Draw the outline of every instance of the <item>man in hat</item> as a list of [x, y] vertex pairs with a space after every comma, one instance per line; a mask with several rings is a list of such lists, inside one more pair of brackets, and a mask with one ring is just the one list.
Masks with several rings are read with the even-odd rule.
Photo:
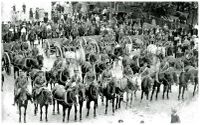
[[148, 75], [149, 73], [149, 69], [147, 61], [145, 61], [144, 64], [143, 68], [142, 66], [139, 72], [143, 78], [144, 75], [144, 77]]
[[[112, 73], [110, 69], [111, 69], [111, 64], [109, 63], [107, 63], [107, 67], [103, 72], [101, 77], [99, 81], [102, 83], [109, 83], [111, 81], [112, 77]], [[106, 86], [106, 84], [102, 84], [103, 86], [104, 89]]]
[[42, 90], [48, 88], [46, 86], [46, 82], [45, 75], [43, 71], [40, 71], [36, 74], [37, 76], [33, 82], [34, 87], [32, 91], [34, 98], [33, 96], [34, 100], [35, 100]]
[[53, 68], [51, 69], [53, 72], [54, 77], [56, 77], [57, 73], [61, 70], [63, 69], [63, 61], [61, 57], [59, 56], [57, 56], [57, 58], [54, 63], [53, 66]]
[[27, 95], [31, 97], [31, 95], [28, 90], [28, 76], [27, 78], [25, 72], [21, 71], [20, 70], [19, 76], [16, 80], [15, 82], [14, 89], [14, 104], [12, 105], [15, 105], [15, 103], [17, 100], [21, 91], [21, 89], [25, 89], [27, 93]]
[[24, 24], [22, 25], [21, 34], [21, 38], [24, 43], [26, 40], [26, 36], [27, 32], [25, 27], [27, 26]]
[[[79, 70], [77, 69], [75, 69], [74, 72], [75, 73], [72, 77], [68, 84], [66, 85], [65, 89], [68, 91], [74, 90], [75, 91], [80, 91], [78, 90], [82, 91], [83, 97], [85, 100], [85, 93], [82, 88], [83, 88], [83, 86], [81, 82], [82, 81], [80, 75], [79, 74]], [[78, 104], [79, 101], [77, 96], [76, 95], [75, 104]]]
[[36, 39], [36, 33], [34, 29], [34, 28], [33, 26], [28, 36], [28, 38], [30, 42], [30, 44], [32, 45], [32, 49], [34, 46], [34, 42]]

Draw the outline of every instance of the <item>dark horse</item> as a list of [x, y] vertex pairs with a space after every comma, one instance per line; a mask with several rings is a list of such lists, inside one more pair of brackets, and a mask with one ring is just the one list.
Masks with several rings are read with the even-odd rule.
[[40, 106], [40, 121], [42, 121], [42, 115], [43, 111], [42, 110], [43, 106], [45, 106], [45, 119], [47, 123], [48, 119], [47, 117], [48, 111], [48, 107], [50, 103], [51, 106], [52, 102], [52, 95], [51, 91], [48, 90], [48, 89], [45, 89], [41, 90], [41, 91], [37, 97], [35, 97], [36, 104], [35, 102], [34, 106], [35, 105], [34, 115], [35, 114], [36, 116], [38, 108], [38, 103]]
[[17, 98], [16, 96], [16, 100], [19, 110], [19, 122], [21, 122], [21, 107], [24, 107], [24, 123], [26, 123], [26, 113], [28, 102], [28, 100], [31, 100], [31, 97], [27, 94], [27, 90], [22, 88], [18, 96]]
[[99, 91], [97, 86], [93, 84], [92, 83], [86, 91], [87, 102], [86, 103], [87, 113], [86, 115], [88, 118], [89, 114], [90, 108], [90, 104], [93, 100], [94, 102], [94, 117], [96, 117], [96, 109], [98, 105], [98, 94], [99, 96], [98, 91]]
[[151, 76], [147, 76], [143, 78], [141, 84], [141, 92], [142, 90], [141, 95], [141, 102], [143, 98], [143, 94], [145, 93], [147, 101], [149, 98], [149, 94], [150, 90], [152, 87], [153, 82], [151, 78], [149, 77]]
[[198, 69], [195, 69], [194, 67], [190, 67], [192, 68], [188, 69], [188, 71], [184, 72], [183, 71], [180, 73], [179, 80], [179, 91], [178, 100], [180, 99], [181, 91], [182, 87], [183, 88], [182, 93], [182, 99], [184, 99], [184, 94], [185, 90], [187, 87], [189, 80], [193, 83], [192, 84], [194, 83], [194, 87], [193, 96], [194, 96], [196, 89], [196, 88], [198, 84]]
[[16, 77], [15, 73], [17, 72], [17, 73], [19, 77], [19, 71], [20, 69], [26, 72], [27, 72], [28, 75], [31, 70], [32, 69], [40, 69], [40, 71], [43, 65], [43, 61], [44, 59], [43, 55], [38, 55], [35, 60], [35, 58], [26, 58], [21, 55], [16, 55], [14, 59], [14, 64], [13, 62], [14, 68], [14, 80]]
[[158, 94], [160, 91], [160, 85], [163, 84], [163, 93], [162, 98], [164, 99], [166, 91], [167, 93], [167, 99], [169, 99], [169, 96], [168, 96], [171, 89], [172, 82], [173, 83], [177, 83], [178, 78], [177, 77], [176, 73], [174, 72], [169, 72], [165, 71], [163, 72], [159, 72], [158, 75], [158, 82], [156, 79], [156, 75], [155, 73], [152, 77], [154, 80], [153, 85], [153, 89], [151, 95], [151, 97], [150, 101], [152, 101], [155, 90], [156, 90], [156, 99], [157, 101]]
[[[55, 86], [52, 90], [53, 98], [53, 116], [55, 113], [55, 101], [57, 101], [57, 107], [59, 103], [60, 104], [63, 106], [63, 122], [65, 122], [65, 114], [66, 116], [65, 112], [68, 107], [68, 111], [67, 120], [68, 122], [70, 117], [70, 112], [72, 108], [73, 104], [74, 105], [75, 111], [75, 122], [77, 119], [77, 107], [75, 103], [76, 96], [79, 94], [77, 93], [76, 89], [65, 90], [65, 87], [61, 85], [59, 85]], [[59, 110], [58, 106], [57, 109], [58, 110]]]
[[[123, 95], [126, 91], [126, 108], [128, 108], [129, 102], [130, 99], [130, 107], [132, 107], [133, 95], [133, 93], [136, 98], [136, 94], [137, 90], [139, 90], [140, 87], [139, 86], [140, 82], [139, 84], [137, 80], [136, 82], [136, 78], [134, 81], [131, 77], [122, 77], [124, 78], [120, 79], [118, 85], [120, 86], [116, 87], [116, 92], [117, 96], [115, 97], [117, 97], [116, 102], [116, 109], [121, 108], [121, 102], [123, 99]], [[129, 95], [131, 94], [131, 96], [129, 99]]]
[[[99, 89], [102, 90], [103, 97], [104, 95], [106, 97], [106, 101], [105, 114], [107, 114], [108, 105], [108, 101], [111, 100], [112, 102], [112, 111], [114, 115], [115, 111], [114, 105], [115, 101], [115, 89], [116, 89], [115, 85], [115, 81], [114, 80], [110, 81], [107, 85], [104, 86], [106, 87], [101, 86], [103, 87]], [[104, 83], [102, 84], [107, 84], [105, 83]]]

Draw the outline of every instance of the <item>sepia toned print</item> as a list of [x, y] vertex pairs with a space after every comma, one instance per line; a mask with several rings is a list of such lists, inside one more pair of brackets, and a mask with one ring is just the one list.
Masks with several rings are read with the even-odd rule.
[[199, 91], [198, 79], [198, 2], [130, 2], [100, 2], [43, 1], [39, 2], [29, 1], [16, 1], [11, 2], [1, 1], [1, 25], [2, 29], [1, 34], [1, 79], [2, 123], [76, 123], [104, 123], [108, 124], [117, 123], [155, 124], [156, 123], [186, 123], [198, 122], [198, 89]]

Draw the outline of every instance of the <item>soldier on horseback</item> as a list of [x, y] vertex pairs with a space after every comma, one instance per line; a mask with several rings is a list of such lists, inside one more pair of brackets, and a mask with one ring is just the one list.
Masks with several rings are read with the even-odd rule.
[[139, 74], [140, 72], [141, 76], [145, 76], [149, 74], [149, 69], [148, 64], [145, 60], [144, 65], [144, 66], [140, 68]]
[[27, 93], [28, 96], [31, 97], [31, 95], [28, 90], [28, 77], [26, 77], [25, 73], [21, 71], [19, 77], [16, 79], [14, 89], [14, 104], [12, 105], [15, 105], [15, 103], [17, 100], [21, 91], [21, 89], [25, 89]]
[[37, 72], [33, 85], [34, 85], [34, 87], [32, 91], [33, 95], [33, 99], [35, 100], [42, 90], [47, 88], [46, 85], [46, 80], [44, 76], [44, 72], [42, 71], [38, 71], [40, 72]]
[[104, 70], [106, 71], [103, 71], [102, 75], [100, 81], [101, 79], [100, 83], [101, 82], [103, 88], [105, 88], [107, 85], [112, 79], [112, 72], [110, 71], [111, 67], [108, 63], [108, 67]]
[[[82, 81], [80, 75], [79, 74], [79, 70], [77, 69], [75, 69], [74, 72], [75, 73], [74, 76], [72, 76], [71, 80], [69, 82], [66, 86], [65, 89], [68, 91], [75, 90], [77, 93], [77, 90], [83, 90], [80, 88], [83, 88], [83, 85], [81, 81]], [[76, 97], [75, 104], [78, 104], [78, 97]], [[82, 91], [83, 97], [85, 100], [85, 92]]]
[[57, 56], [57, 58], [54, 63], [53, 66], [53, 68], [51, 69], [53, 72], [54, 77], [56, 77], [56, 75], [57, 75], [59, 71], [63, 70], [63, 61], [61, 57], [59, 56]]

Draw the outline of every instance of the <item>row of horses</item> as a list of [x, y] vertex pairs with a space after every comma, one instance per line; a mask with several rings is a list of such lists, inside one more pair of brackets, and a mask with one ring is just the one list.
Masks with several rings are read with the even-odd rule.
[[[48, 120], [47, 118], [48, 104], [51, 104], [51, 100], [53, 100], [53, 112], [55, 112], [55, 101], [63, 106], [63, 121], [65, 121], [65, 111], [68, 107], [68, 116], [67, 120], [69, 120], [70, 112], [73, 104], [75, 108], [75, 120], [77, 120], [77, 109], [76, 100], [78, 97], [80, 108], [80, 119], [82, 119], [82, 105], [84, 101], [83, 96], [84, 91], [88, 99], [86, 104], [87, 110], [87, 116], [89, 115], [90, 107], [90, 102], [93, 101], [95, 102], [94, 109], [94, 116], [96, 116], [96, 109], [98, 105], [98, 96], [101, 95], [106, 97], [106, 104], [105, 113], [107, 113], [108, 105], [108, 101], [111, 100], [112, 104], [112, 112], [114, 113], [116, 109], [121, 107], [123, 93], [127, 92], [127, 97], [131, 93], [130, 104], [132, 104], [133, 94], [141, 87], [141, 101], [143, 98], [144, 93], [149, 100], [149, 94], [151, 91], [152, 86], [153, 88], [151, 96], [151, 101], [157, 87], [156, 98], [160, 89], [159, 89], [162, 83], [164, 87], [163, 92], [163, 98], [165, 97], [165, 93], [167, 93], [167, 98], [169, 98], [169, 93], [172, 83], [179, 84], [179, 95], [178, 97], [180, 100], [181, 90], [183, 86], [182, 99], [184, 99], [184, 92], [190, 80], [195, 85], [193, 95], [195, 92], [195, 90], [198, 83], [198, 70], [191, 66], [186, 72], [182, 71], [177, 73], [177, 69], [176, 65], [170, 67], [166, 70], [162, 71], [159, 70], [161, 66], [162, 62], [156, 61], [161, 59], [153, 54], [151, 55], [147, 55], [149, 60], [153, 60], [150, 68], [152, 71], [149, 75], [145, 76], [139, 75], [137, 77], [136, 73], [139, 73], [139, 69], [141, 69], [143, 63], [145, 58], [139, 56], [135, 59], [131, 61], [139, 60], [139, 65], [129, 64], [131, 67], [134, 74], [133, 78], [128, 78], [124, 77], [117, 80], [113, 79], [109, 82], [104, 81], [100, 81], [99, 84], [94, 85], [90, 85], [88, 89], [84, 90], [86, 87], [82, 87], [81, 90], [76, 88], [68, 90], [65, 90], [64, 86], [67, 82], [69, 78], [70, 74], [67, 68], [57, 73], [55, 77], [51, 71], [46, 71], [44, 76], [48, 84], [49, 81], [51, 84], [58, 83], [58, 86], [52, 87], [52, 91], [48, 91], [45, 89], [41, 91], [40, 96], [37, 97], [38, 103], [35, 104], [35, 115], [37, 111], [38, 104], [40, 104], [41, 113], [40, 120], [42, 120], [42, 108], [45, 104], [46, 110], [46, 121]], [[16, 62], [18, 63], [13, 63], [14, 67], [18, 67], [25, 71], [30, 72], [34, 69], [41, 69], [43, 65], [43, 58], [41, 55], [37, 55], [37, 58], [30, 58], [24, 57], [19, 54], [15, 58], [11, 59], [11, 62]], [[99, 78], [102, 74], [107, 68], [107, 62], [102, 62], [98, 63], [95, 54], [90, 54], [89, 58], [87, 61], [93, 65], [97, 78]], [[84, 79], [84, 74], [88, 73], [88, 67], [87, 62], [80, 62], [82, 76]], [[134, 79], [135, 78], [139, 79], [140, 82], [137, 85]], [[126, 59], [125, 57], [121, 60], [125, 62], [130, 59]], [[129, 98], [127, 98], [127, 107], [129, 102]], [[158, 81], [155, 80], [156, 74], [158, 78]], [[159, 67], [158, 69], [155, 69], [155, 65]], [[59, 113], [59, 106], [57, 106], [57, 110]], [[124, 68], [126, 68], [126, 64], [123, 64]], [[115, 98], [117, 102], [115, 105]], [[119, 53], [115, 55], [120, 55]], [[34, 81], [34, 78], [31, 80]], [[116, 52], [120, 53], [119, 51]], [[48, 97], [50, 98], [43, 98]], [[34, 84], [31, 85], [34, 86]], [[21, 95], [24, 96], [24, 94]]]

